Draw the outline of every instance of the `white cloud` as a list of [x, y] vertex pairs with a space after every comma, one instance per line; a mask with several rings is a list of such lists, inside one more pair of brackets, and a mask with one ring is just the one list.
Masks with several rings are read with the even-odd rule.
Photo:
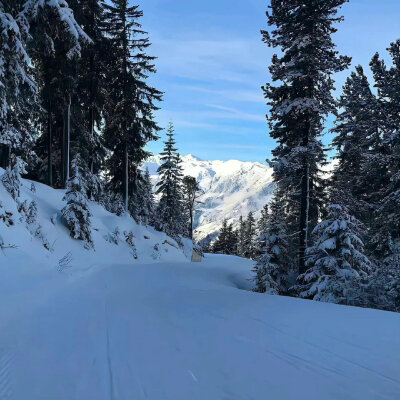
[[236, 82], [247, 82], [251, 81], [253, 85], [256, 84], [260, 74], [265, 73], [265, 61], [267, 57], [268, 48], [261, 41], [237, 39], [223, 40], [180, 40], [160, 38], [153, 38], [153, 52], [158, 55], [157, 66], [160, 73], [185, 78], [196, 80]]

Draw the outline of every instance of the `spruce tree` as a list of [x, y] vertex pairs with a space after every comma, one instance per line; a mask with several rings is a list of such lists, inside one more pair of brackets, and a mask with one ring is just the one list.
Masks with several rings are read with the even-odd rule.
[[389, 69], [377, 54], [372, 58], [371, 65], [377, 90], [382, 115], [380, 128], [382, 139], [380, 147], [375, 152], [374, 162], [379, 166], [379, 174], [374, 174], [373, 179], [374, 183], [373, 190], [375, 203], [377, 205], [373, 230], [373, 238], [372, 249], [377, 257], [384, 258], [399, 254], [400, 240], [400, 141], [399, 128], [400, 124], [400, 39], [391, 44], [388, 50], [393, 62]]
[[22, 185], [21, 178], [22, 174], [26, 173], [26, 163], [20, 158], [15, 156], [13, 153], [10, 157], [10, 162], [5, 172], [2, 176], [1, 179], [5, 188], [9, 192], [13, 199], [17, 201], [20, 196], [20, 190]]
[[68, 152], [65, 147], [68, 143], [66, 139], [66, 131], [70, 129], [71, 120], [70, 111], [71, 97], [75, 91], [77, 82], [76, 65], [81, 53], [83, 43], [90, 42], [89, 38], [75, 19], [73, 11], [65, 0], [44, 1], [40, 0], [28, 0], [24, 7], [24, 14], [30, 25], [30, 37], [29, 48], [39, 89], [39, 105], [43, 111], [35, 115], [35, 123], [39, 128], [40, 135], [36, 145], [36, 151], [42, 161], [40, 171], [36, 171], [31, 177], [45, 181], [51, 186], [64, 187], [67, 164]]
[[255, 219], [252, 212], [249, 212], [248, 216], [245, 222], [244, 227], [243, 254], [244, 257], [251, 259], [255, 259], [257, 252], [256, 238], [257, 236]]
[[92, 173], [97, 174], [102, 166], [106, 153], [101, 135], [104, 115], [103, 111], [106, 101], [106, 91], [109, 63], [111, 59], [111, 45], [104, 32], [105, 17], [103, 0], [78, 0], [71, 4], [75, 17], [91, 40], [83, 44], [80, 57], [76, 65], [77, 71], [77, 80], [76, 89], [72, 95], [73, 129], [71, 139], [74, 143], [75, 151], [79, 151]]
[[21, 13], [21, 1], [2, 0], [0, 4], [0, 167], [7, 168], [9, 161], [9, 155], [13, 152], [27, 160], [31, 152], [33, 139], [30, 119], [35, 107], [35, 96], [38, 89], [33, 75], [33, 71], [27, 51], [27, 42], [29, 31], [29, 24]]
[[199, 198], [203, 193], [196, 178], [189, 176], [185, 176], [182, 181], [183, 187], [184, 205], [187, 212], [189, 221], [188, 224], [188, 230], [189, 238], [193, 240], [194, 218], [197, 204], [199, 203]]
[[301, 297], [321, 301], [354, 305], [362, 305], [362, 286], [367, 283], [367, 279], [372, 267], [371, 262], [364, 253], [364, 245], [361, 238], [362, 232], [362, 226], [358, 220], [349, 214], [346, 208], [336, 203], [329, 206], [327, 218], [318, 225], [313, 231], [316, 238], [315, 244], [307, 250], [307, 260], [306, 264], [309, 269], [299, 277], [293, 290]]
[[335, 127], [332, 131], [336, 133], [333, 143], [338, 153], [338, 163], [334, 172], [332, 181], [333, 191], [340, 192], [341, 202], [348, 207], [349, 212], [365, 224], [369, 223], [374, 211], [374, 194], [376, 190], [376, 178], [380, 173], [379, 163], [375, 163], [375, 154], [380, 146], [380, 106], [375, 96], [372, 92], [366, 76], [361, 66], [358, 66], [347, 80], [343, 88], [343, 93], [340, 99], [339, 104], [341, 111], [336, 120]]
[[256, 291], [263, 293], [274, 294], [286, 294], [291, 284], [291, 275], [293, 271], [293, 267], [291, 264], [291, 258], [288, 251], [289, 245], [289, 239], [287, 233], [287, 229], [285, 225], [285, 219], [282, 212], [282, 207], [278, 200], [274, 199], [270, 205], [271, 212], [260, 229], [263, 229], [260, 233], [259, 240], [263, 243], [262, 254], [254, 268]]
[[62, 210], [62, 214], [70, 231], [71, 237], [78, 240], [83, 240], [85, 243], [85, 247], [89, 248], [93, 246], [92, 236], [91, 235], [91, 214], [89, 208], [87, 194], [87, 183], [84, 176], [87, 174], [87, 167], [78, 153], [71, 162], [71, 176], [67, 183], [67, 191], [62, 201], [66, 201], [66, 205]]
[[212, 246], [212, 252], [215, 253], [229, 255], [237, 255], [237, 236], [233, 228], [233, 225], [228, 223], [227, 219], [224, 219], [217, 238]]
[[259, 234], [260, 235], [266, 232], [270, 218], [270, 209], [269, 204], [266, 204], [261, 211], [261, 215], [257, 223], [257, 230]]
[[161, 93], [146, 82], [148, 75], [156, 72], [153, 62], [155, 58], [149, 56], [144, 52], [150, 47], [150, 42], [139, 21], [143, 14], [137, 6], [129, 7], [128, 0], [111, 0], [110, 4], [105, 4], [105, 33], [111, 45], [112, 58], [109, 63], [109, 83], [107, 90], [104, 139], [107, 147], [112, 151], [107, 163], [108, 175], [112, 189], [123, 194], [126, 212], [129, 205], [129, 196], [132, 192], [135, 185], [134, 179], [138, 176], [136, 172], [138, 168], [149, 155], [144, 148], [149, 141], [157, 139], [157, 133], [159, 129], [153, 118], [153, 112], [157, 109], [155, 102], [161, 100]]
[[176, 147], [173, 124], [170, 123], [167, 133], [167, 138], [163, 152], [161, 154], [161, 161], [162, 163], [158, 169], [160, 179], [158, 183], [156, 192], [160, 197], [158, 208], [158, 228], [170, 235], [175, 236], [186, 233], [185, 219], [182, 188], [182, 170], [180, 157]]
[[153, 187], [151, 179], [148, 168], [146, 168], [144, 172], [140, 172], [140, 176], [136, 180], [138, 185], [133, 196], [132, 196], [130, 204], [130, 210], [131, 214], [135, 219], [138, 222], [145, 225], [153, 224], [155, 221], [155, 203], [153, 191]]
[[347, 68], [351, 60], [347, 57], [339, 56], [331, 37], [337, 30], [333, 25], [343, 19], [337, 16], [338, 8], [348, 0], [307, 1], [303, 0], [271, 0], [271, 13], [267, 13], [269, 26], [276, 26], [271, 32], [262, 31], [264, 42], [273, 47], [281, 50], [283, 54], [273, 56], [270, 71], [273, 83], [264, 87], [265, 96], [269, 101], [270, 110], [269, 119], [271, 135], [278, 143], [278, 147], [273, 150], [274, 179], [278, 187], [278, 192], [281, 197], [280, 202], [284, 208], [286, 224], [291, 235], [297, 234], [297, 239], [294, 245], [298, 259], [292, 261], [298, 265], [300, 273], [305, 271], [305, 252], [310, 240], [310, 233], [318, 220], [324, 199], [324, 187], [319, 169], [325, 164], [325, 153], [320, 139], [325, 118], [336, 111], [336, 103], [331, 93], [334, 88], [333, 74]]
[[246, 225], [242, 215], [239, 219], [239, 224], [237, 236], [238, 238], [237, 251], [237, 255], [241, 257], [245, 257], [245, 235]]

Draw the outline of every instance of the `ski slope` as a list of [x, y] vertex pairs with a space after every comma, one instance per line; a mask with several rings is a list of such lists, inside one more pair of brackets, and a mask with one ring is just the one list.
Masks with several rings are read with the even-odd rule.
[[391, 313], [257, 294], [250, 291], [252, 261], [227, 256], [207, 255], [202, 264], [192, 264], [187, 261], [164, 261], [157, 263], [104, 263], [76, 265], [61, 271], [40, 265], [3, 263], [0, 269], [0, 400], [217, 400], [354, 400], [400, 399], [400, 315]]

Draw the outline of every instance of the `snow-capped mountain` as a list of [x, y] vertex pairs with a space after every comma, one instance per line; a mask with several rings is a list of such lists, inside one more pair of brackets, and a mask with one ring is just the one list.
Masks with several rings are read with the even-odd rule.
[[[270, 201], [273, 192], [272, 169], [265, 164], [257, 162], [244, 162], [235, 160], [225, 161], [204, 161], [190, 154], [182, 158], [183, 173], [197, 178], [204, 193], [200, 199], [201, 203], [196, 215], [195, 234], [196, 240], [200, 241], [206, 238], [215, 236], [225, 218], [236, 224], [240, 216], [246, 217], [249, 212], [253, 211], [257, 215], [266, 203]], [[149, 169], [149, 171], [155, 182], [158, 180], [157, 169], [161, 162], [160, 156], [156, 155], [150, 158], [145, 164]]]

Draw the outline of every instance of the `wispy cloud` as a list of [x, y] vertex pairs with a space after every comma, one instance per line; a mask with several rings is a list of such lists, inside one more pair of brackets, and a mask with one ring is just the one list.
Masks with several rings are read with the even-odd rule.
[[206, 81], [249, 82], [250, 77], [257, 79], [265, 68], [266, 51], [267, 47], [260, 42], [238, 38], [227, 40], [180, 40], [160, 38], [153, 39], [155, 53], [158, 55], [157, 65], [160, 73], [177, 77], [188, 78], [194, 80]]
[[265, 104], [265, 100], [260, 88], [256, 88], [253, 90], [248, 89], [248, 90], [235, 89], [231, 90], [217, 90], [211, 89], [204, 87], [185, 85], [181, 85], [180, 88], [186, 89], [190, 91], [211, 94], [218, 96], [223, 97], [227, 99], [236, 101], [241, 102], [252, 102]]
[[224, 117], [231, 119], [237, 119], [245, 121], [253, 121], [264, 122], [265, 120], [265, 116], [259, 114], [255, 114], [247, 113], [241, 111], [234, 108], [219, 105], [211, 104], [206, 104], [207, 107], [219, 110], [224, 111], [224, 113], [220, 114], [223, 118]]

